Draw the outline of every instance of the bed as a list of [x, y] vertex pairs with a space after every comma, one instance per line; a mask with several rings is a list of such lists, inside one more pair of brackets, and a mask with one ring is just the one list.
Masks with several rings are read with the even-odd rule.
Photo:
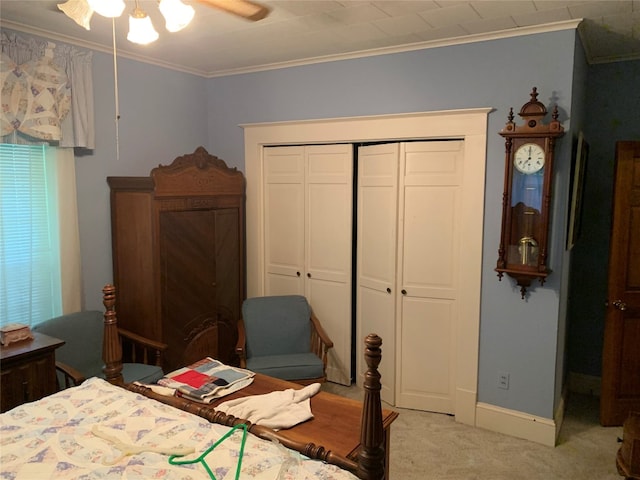
[[169, 479], [283, 479], [368, 480], [385, 478], [385, 436], [380, 399], [380, 376], [377, 369], [381, 358], [381, 339], [372, 333], [365, 341], [367, 366], [360, 426], [360, 445], [354, 459], [340, 455], [312, 441], [293, 441], [280, 431], [251, 423], [200, 404], [175, 397], [161, 397], [145, 386], [122, 383], [122, 355], [118, 339], [115, 306], [115, 288], [109, 285], [103, 289], [105, 310], [103, 354], [106, 380], [94, 377], [75, 387], [63, 390], [35, 402], [24, 404], [0, 415], [0, 479], [88, 478]]

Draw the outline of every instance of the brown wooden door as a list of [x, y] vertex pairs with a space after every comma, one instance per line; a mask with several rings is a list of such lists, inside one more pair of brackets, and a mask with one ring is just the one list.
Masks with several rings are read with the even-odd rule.
[[616, 146], [616, 158], [613, 213], [608, 280], [608, 305], [605, 323], [603, 354], [602, 390], [600, 420], [602, 425], [608, 426], [621, 425], [631, 410], [640, 411], [640, 142], [618, 142]]

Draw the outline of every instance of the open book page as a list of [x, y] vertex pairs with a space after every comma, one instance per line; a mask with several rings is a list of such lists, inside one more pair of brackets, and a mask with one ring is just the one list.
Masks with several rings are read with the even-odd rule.
[[182, 396], [192, 400], [208, 403], [243, 388], [251, 383], [255, 374], [251, 371], [226, 365], [210, 357], [207, 357], [191, 365], [176, 370], [164, 376], [157, 384], [175, 389], [177, 396]]

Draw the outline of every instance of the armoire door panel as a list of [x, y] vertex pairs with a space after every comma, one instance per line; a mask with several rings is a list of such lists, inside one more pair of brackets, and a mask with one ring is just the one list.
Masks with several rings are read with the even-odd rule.
[[[240, 251], [241, 243], [239, 237], [240, 231], [240, 211], [235, 208], [223, 208], [213, 210], [214, 219], [215, 251], [215, 302], [216, 338], [209, 339], [209, 343], [217, 343], [217, 359], [230, 359], [234, 358], [237, 341], [237, 319], [241, 317], [240, 307], [244, 298], [244, 293], [239, 286], [243, 285], [240, 280], [241, 272], [238, 266], [238, 260], [245, 253]], [[194, 325], [194, 329], [201, 331], [208, 326], [209, 317], [203, 319], [202, 313], [200, 317], [201, 325]], [[193, 331], [187, 330], [191, 333], [190, 337], [195, 338]], [[214, 352], [210, 350], [208, 355], [212, 357]], [[190, 343], [190, 348], [196, 346]]]
[[215, 225], [213, 211], [162, 211], [159, 216], [160, 230], [160, 276], [162, 300], [162, 327], [168, 347], [165, 360], [168, 369], [175, 369], [181, 366], [182, 356], [187, 343], [186, 337], [188, 333], [185, 328], [192, 320], [206, 312], [215, 312], [216, 284], [215, 243]]
[[215, 248], [216, 306], [228, 310], [237, 319], [240, 313], [239, 308], [242, 294], [239, 290], [239, 273], [236, 259], [241, 255], [239, 251], [239, 213], [237, 209], [213, 209], [214, 223]]
[[[153, 200], [146, 189], [142, 192], [121, 192], [117, 195], [112, 195], [111, 206], [112, 212], [113, 262], [114, 277], [117, 281], [117, 297], [118, 323], [121, 327], [151, 339], [161, 341], [162, 333], [160, 322], [139, 322], [139, 319], [149, 319], [158, 317], [155, 300], [156, 296], [156, 284], [152, 281], [141, 281], [140, 276], [121, 274], [129, 271], [133, 264], [141, 272], [146, 272], [145, 279], [151, 278], [154, 267], [155, 256], [153, 246], [154, 239], [151, 215]], [[136, 248], [126, 248], [130, 245], [136, 245]]]

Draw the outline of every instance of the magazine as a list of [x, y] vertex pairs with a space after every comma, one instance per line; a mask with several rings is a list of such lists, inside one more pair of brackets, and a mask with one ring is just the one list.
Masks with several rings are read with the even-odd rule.
[[175, 389], [175, 395], [199, 402], [208, 403], [241, 389], [252, 383], [255, 373], [251, 371], [226, 365], [210, 357], [206, 357], [198, 362], [171, 372], [158, 381], [159, 385]]

